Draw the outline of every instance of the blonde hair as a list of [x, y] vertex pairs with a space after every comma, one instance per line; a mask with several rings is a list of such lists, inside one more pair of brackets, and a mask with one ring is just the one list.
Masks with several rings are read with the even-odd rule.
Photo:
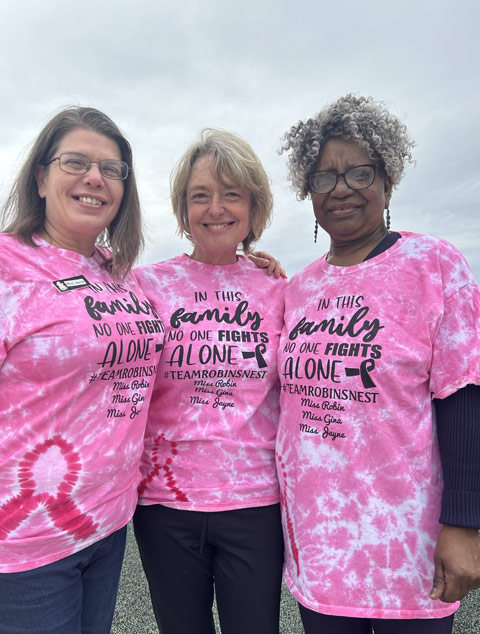
[[242, 243], [244, 252], [249, 253], [253, 244], [258, 240], [271, 220], [273, 205], [273, 198], [268, 177], [259, 159], [249, 144], [240, 137], [232, 133], [219, 129], [207, 128], [202, 131], [200, 138], [189, 147], [174, 168], [170, 178], [170, 187], [172, 207], [178, 223], [178, 233], [193, 242], [189, 226], [186, 192], [195, 162], [201, 157], [207, 156], [212, 159], [212, 175], [223, 184], [227, 178], [236, 186], [245, 187], [251, 192], [250, 232]]

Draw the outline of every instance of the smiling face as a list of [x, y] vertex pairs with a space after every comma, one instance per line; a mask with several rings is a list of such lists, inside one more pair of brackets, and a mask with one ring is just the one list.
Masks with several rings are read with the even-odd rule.
[[[374, 181], [368, 188], [360, 190], [353, 190], [348, 187], [343, 177], [340, 177], [334, 190], [326, 194], [311, 194], [315, 216], [319, 224], [330, 236], [333, 244], [337, 243], [344, 244], [353, 243], [357, 245], [363, 242], [367, 243], [377, 236], [382, 237], [386, 233], [386, 229], [383, 218], [385, 209], [389, 204], [391, 193], [391, 183], [389, 178], [385, 176], [381, 169], [377, 168]], [[334, 138], [326, 142], [315, 170], [329, 170], [341, 174], [353, 167], [373, 163], [366, 149], [354, 142]]]
[[[36, 174], [39, 196], [45, 199], [45, 220], [43, 237], [47, 237], [54, 244], [63, 248], [82, 253], [88, 257], [92, 255], [96, 239], [115, 217], [121, 204], [124, 190], [123, 181], [106, 178], [100, 173], [98, 164], [92, 163], [87, 174], [78, 175], [66, 173], [60, 169], [58, 160], [47, 166], [39, 166]], [[101, 134], [78, 127], [66, 134], [60, 142], [55, 154], [58, 158], [63, 152], [77, 152], [85, 155], [92, 161], [111, 159], [122, 160], [120, 149], [115, 141]]]
[[186, 194], [189, 227], [194, 245], [194, 250], [191, 256], [195, 260], [212, 264], [228, 264], [236, 261], [236, 253], [238, 245], [246, 238], [250, 230], [251, 194], [248, 188], [236, 186], [225, 176], [223, 184], [213, 176], [213, 160], [207, 156], [202, 156], [194, 163], [188, 184]]

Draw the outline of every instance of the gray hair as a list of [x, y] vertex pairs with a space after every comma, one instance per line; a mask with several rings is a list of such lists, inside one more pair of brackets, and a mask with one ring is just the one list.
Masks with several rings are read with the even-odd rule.
[[213, 176], [222, 183], [227, 176], [236, 186], [245, 187], [250, 191], [251, 197], [250, 229], [249, 233], [242, 243], [244, 252], [249, 253], [254, 242], [258, 240], [269, 223], [271, 219], [273, 205], [273, 198], [268, 177], [259, 158], [248, 143], [238, 135], [219, 129], [207, 128], [202, 131], [200, 138], [188, 148], [172, 171], [170, 184], [172, 207], [178, 223], [178, 233], [185, 236], [192, 242], [192, 237], [189, 226], [186, 196], [188, 185], [195, 162], [200, 158], [206, 156], [212, 158], [213, 168]]
[[283, 136], [283, 144], [279, 152], [289, 151], [288, 161], [289, 177], [299, 200], [305, 199], [310, 192], [309, 177], [315, 170], [323, 148], [329, 139], [336, 138], [355, 142], [367, 150], [368, 154], [390, 179], [395, 188], [403, 177], [406, 162], [413, 162], [411, 150], [415, 143], [409, 139], [405, 125], [394, 115], [390, 113], [382, 102], [375, 102], [372, 97], [365, 97], [348, 94], [321, 110], [317, 115], [304, 121], [300, 121]]

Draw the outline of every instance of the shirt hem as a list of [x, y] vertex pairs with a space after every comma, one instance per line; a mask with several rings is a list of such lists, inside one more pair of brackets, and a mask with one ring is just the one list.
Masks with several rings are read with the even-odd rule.
[[177, 503], [170, 501], [160, 500], [156, 500], [148, 498], [140, 498], [137, 505], [144, 506], [149, 506], [158, 504], [166, 507], [180, 510], [184, 510], [206, 512], [213, 512], [235, 510], [246, 508], [254, 508], [274, 505], [280, 503], [280, 497], [279, 495], [269, 498], [251, 499], [233, 502], [229, 502], [218, 504], [205, 504], [183, 503]]
[[9, 573], [22, 572], [36, 569], [61, 560], [71, 555], [73, 555], [83, 550], [108, 537], [128, 524], [133, 515], [133, 510], [128, 520], [125, 521], [101, 536], [96, 535], [91, 539], [81, 543], [77, 549], [76, 547], [65, 549], [59, 553], [46, 557], [34, 562], [25, 562], [20, 565], [10, 565], [4, 566], [0, 565], [0, 573]]
[[[457, 611], [460, 606], [460, 602], [446, 605], [444, 604], [439, 608], [423, 609], [419, 608], [411, 609], [387, 609], [370, 607], [354, 608], [347, 606], [342, 606], [318, 603], [315, 603], [306, 599], [298, 592], [292, 589], [291, 579], [285, 573], [285, 581], [291, 593], [298, 602], [305, 607], [311, 610], [325, 615], [361, 618], [398, 619], [404, 620], [413, 619], [426, 619], [443, 618], [449, 616]], [[432, 600], [432, 604], [436, 603]]]
[[475, 385], [480, 385], [480, 376], [473, 375], [471, 376], [464, 377], [449, 385], [442, 389], [438, 392], [433, 394], [432, 398], [440, 399], [444, 399], [470, 384]]

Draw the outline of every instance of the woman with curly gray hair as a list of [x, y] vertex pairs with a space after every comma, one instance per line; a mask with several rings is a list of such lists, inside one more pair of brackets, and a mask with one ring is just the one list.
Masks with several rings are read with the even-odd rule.
[[292, 183], [300, 199], [311, 198], [315, 217], [315, 240], [319, 226], [330, 235], [330, 251], [294, 276], [288, 286], [285, 301], [285, 324], [280, 342], [279, 367], [282, 382], [280, 426], [276, 443], [286, 550], [285, 581], [299, 602], [305, 633], [391, 634], [450, 633], [458, 602], [469, 590], [480, 585], [480, 523], [478, 463], [480, 452], [480, 435], [477, 422], [480, 399], [480, 291], [463, 257], [450, 243], [432, 236], [390, 230], [390, 202], [393, 188], [399, 184], [413, 144], [400, 120], [374, 99], [347, 95], [306, 121], [296, 124], [284, 137]]

